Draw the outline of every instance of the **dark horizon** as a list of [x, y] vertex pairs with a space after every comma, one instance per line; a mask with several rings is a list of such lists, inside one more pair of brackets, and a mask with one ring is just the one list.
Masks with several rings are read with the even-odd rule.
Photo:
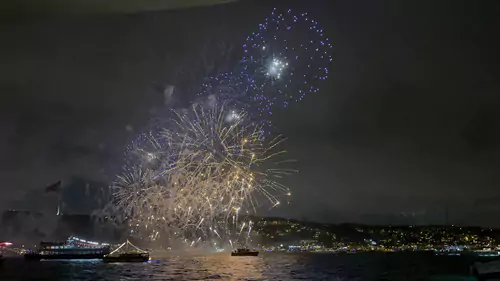
[[[359, 226], [373, 228], [383, 228], [387, 227], [402, 228], [423, 228], [427, 227], [448, 228], [475, 228], [495, 230], [500, 230], [500, 228], [490, 227], [486, 227], [478, 225], [466, 225], [444, 224], [406, 224], [400, 223], [393, 224], [389, 223], [385, 224], [381, 223], [376, 224], [370, 223], [351, 222], [347, 221], [343, 222], [337, 222], [333, 223], [317, 221], [308, 219], [291, 218], [275, 216], [266, 216], [250, 215], [245, 217], [246, 220], [253, 221], [257, 220], [276, 221], [290, 222], [297, 223], [320, 226], [326, 226], [330, 227], [335, 226]], [[33, 212], [28, 209], [17, 209], [13, 208], [11, 209], [6, 209], [2, 211], [2, 218], [13, 212], [26, 215], [32, 215], [41, 219], [47, 215], [51, 215], [49, 213], [37, 212]], [[86, 213], [80, 213], [62, 212], [58, 215], [52, 212], [53, 217], [66, 218], [76, 217], [77, 218], [84, 218], [86, 217], [92, 220], [92, 214]], [[3, 219], [0, 221], [0, 225], [2, 225]]]

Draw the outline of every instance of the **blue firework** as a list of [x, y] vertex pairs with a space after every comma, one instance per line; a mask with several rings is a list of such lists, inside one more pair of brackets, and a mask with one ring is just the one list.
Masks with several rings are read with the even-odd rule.
[[247, 36], [243, 46], [243, 56], [240, 62], [233, 71], [221, 74], [215, 77], [210, 77], [202, 86], [199, 94], [201, 98], [227, 104], [237, 110], [244, 110], [248, 112], [251, 118], [262, 123], [270, 122], [268, 117], [273, 114], [273, 108], [278, 107], [287, 108], [291, 102], [299, 102], [309, 94], [318, 92], [323, 82], [328, 78], [329, 67], [332, 61], [331, 51], [332, 45], [317, 21], [310, 18], [307, 13], [295, 14], [290, 9], [285, 13], [278, 13], [275, 8], [269, 17], [259, 26], [258, 30]]

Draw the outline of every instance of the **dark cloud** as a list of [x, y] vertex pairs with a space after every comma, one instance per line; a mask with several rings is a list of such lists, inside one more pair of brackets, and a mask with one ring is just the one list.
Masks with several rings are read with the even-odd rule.
[[12, 21], [40, 19], [56, 16], [61, 16], [65, 17], [78, 15], [109, 14], [131, 14], [150, 11], [166, 10], [170, 10], [193, 7], [213, 5], [235, 1], [236, 0], [73, 0], [69, 1], [59, 0], [46, 0], [42, 1], [32, 0], [17, 0], [13, 1], [7, 0], [0, 2], [0, 21]]
[[[315, 1], [308, 3], [298, 1], [289, 5], [309, 11], [323, 23], [334, 44], [334, 61], [329, 82], [319, 94], [312, 95], [285, 111], [276, 111], [275, 122], [281, 132], [289, 138], [287, 146], [291, 158], [297, 159], [300, 173], [285, 181], [295, 191], [290, 204], [278, 209], [273, 214], [331, 222], [354, 221], [373, 223], [443, 223], [447, 208], [451, 223], [496, 225], [497, 208], [483, 208], [488, 199], [500, 196], [498, 171], [500, 167], [499, 135], [500, 131], [498, 68], [500, 44], [496, 33], [499, 23], [494, 2], [456, 1], [406, 1], [402, 2], [344, 1]], [[82, 181], [109, 182], [121, 164], [123, 147], [137, 131], [144, 127], [151, 113], [159, 114], [165, 104], [165, 89], [168, 84], [175, 87], [172, 98], [184, 106], [193, 98], [189, 94], [203, 73], [225, 68], [236, 54], [240, 41], [269, 11], [273, 2], [243, 2], [224, 6], [186, 11], [145, 13], [131, 16], [106, 16], [3, 25], [1, 31], [0, 59], [1, 123], [3, 131], [0, 145], [3, 189], [13, 190], [6, 200], [23, 198], [25, 193], [63, 178], [68, 186], [83, 186]]]

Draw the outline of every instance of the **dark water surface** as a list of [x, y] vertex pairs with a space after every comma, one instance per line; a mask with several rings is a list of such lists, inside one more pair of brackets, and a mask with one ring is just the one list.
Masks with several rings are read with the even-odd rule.
[[227, 254], [220, 254], [192, 257], [179, 257], [157, 260], [147, 263], [125, 263], [107, 264], [98, 260], [82, 261], [54, 261], [26, 262], [20, 258], [7, 259], [0, 267], [0, 280], [57, 280], [159, 280], [425, 280], [432, 276], [439, 275], [468, 275], [469, 267], [473, 259], [469, 257], [441, 256], [435, 256], [431, 254], [413, 253], [363, 253], [348, 255], [325, 254], [315, 253], [261, 253], [260, 257], [232, 257]]

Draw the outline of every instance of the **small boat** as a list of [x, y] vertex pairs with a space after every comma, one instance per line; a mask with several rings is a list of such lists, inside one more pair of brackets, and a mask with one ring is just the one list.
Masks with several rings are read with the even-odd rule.
[[150, 256], [148, 252], [139, 248], [135, 246], [128, 240], [122, 244], [116, 249], [109, 254], [104, 256], [103, 261], [106, 262], [146, 262], [150, 260]]
[[434, 252], [434, 255], [439, 256], [461, 256], [462, 254], [462, 252]]
[[463, 250], [451, 249], [442, 249], [438, 250], [434, 250], [434, 255], [439, 256], [461, 256], [464, 252]]
[[475, 254], [479, 257], [485, 257], [487, 258], [492, 257], [496, 257], [500, 256], [500, 252], [499, 251], [495, 251], [490, 249], [483, 249], [485, 250], [476, 251]]
[[236, 250], [232, 252], [231, 251], [231, 256], [258, 256], [259, 252], [257, 251], [252, 251], [247, 248], [240, 248]]

